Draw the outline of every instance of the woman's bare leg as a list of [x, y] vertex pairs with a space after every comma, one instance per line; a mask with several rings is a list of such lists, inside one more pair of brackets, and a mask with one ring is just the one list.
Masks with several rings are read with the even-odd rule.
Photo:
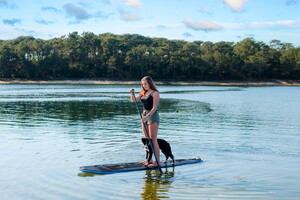
[[[145, 129], [145, 125], [142, 123], [142, 129], [144, 136], [144, 138], [147, 138], [147, 133]], [[149, 130], [148, 125], [146, 125], [146, 126], [149, 134]]]
[[[157, 157], [157, 161], [159, 164], [160, 160], [160, 151], [159, 146], [157, 140], [158, 130], [158, 126], [160, 126], [156, 123], [153, 123], [148, 125], [148, 129], [149, 135], [152, 140], [153, 145], [156, 157]], [[153, 165], [153, 166], [157, 166], [157, 163]]]
[[[147, 135], [147, 133], [145, 129], [145, 126], [142, 122], [142, 129], [144, 136], [144, 138], [148, 138]], [[146, 165], [150, 164], [151, 162], [152, 164], [152, 158], [149, 162], [148, 164], [148, 162], [147, 158], [146, 160], [139, 162], [142, 164]], [[149, 129], [147, 124], [146, 127], [148, 131], [149, 134]]]

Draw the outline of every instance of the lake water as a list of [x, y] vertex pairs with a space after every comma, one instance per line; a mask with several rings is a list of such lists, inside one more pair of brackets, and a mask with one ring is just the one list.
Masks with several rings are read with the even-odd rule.
[[228, 87], [184, 86], [158, 86], [162, 96], [159, 109], [161, 119], [159, 137], [167, 140], [171, 145], [175, 158], [189, 158], [200, 157], [205, 161], [199, 164], [180, 166], [173, 169], [163, 170], [164, 174], [160, 176], [158, 170], [102, 175], [93, 175], [79, 171], [79, 166], [98, 164], [140, 161], [144, 159], [145, 153], [140, 142], [141, 135], [139, 117], [134, 104], [129, 101], [129, 88], [139, 89], [139, 85], [0, 85], [0, 200], [27, 199], [33, 200], [42, 199], [52, 200], [103, 199], [206, 199], [300, 199], [300, 87]]

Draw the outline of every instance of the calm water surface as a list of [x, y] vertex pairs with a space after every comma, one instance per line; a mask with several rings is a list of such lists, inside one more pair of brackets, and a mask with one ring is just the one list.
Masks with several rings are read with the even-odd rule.
[[65, 199], [166, 199], [289, 199], [300, 199], [300, 87], [215, 87], [193, 86], [160, 86], [161, 100], [159, 110], [161, 117], [159, 137], [170, 141], [175, 158], [187, 158], [200, 157], [205, 161], [200, 164], [181, 166], [174, 169], [163, 170], [164, 174], [160, 177], [158, 171], [144, 171], [106, 175], [93, 175], [80, 172], [79, 167], [83, 165], [139, 161], [144, 159], [145, 154], [140, 143], [141, 135], [139, 117], [135, 107], [129, 100], [129, 88], [139, 89], [138, 85], [127, 86], [117, 85], [21, 85], [0, 85], [0, 199], [6, 200], [17, 199]]

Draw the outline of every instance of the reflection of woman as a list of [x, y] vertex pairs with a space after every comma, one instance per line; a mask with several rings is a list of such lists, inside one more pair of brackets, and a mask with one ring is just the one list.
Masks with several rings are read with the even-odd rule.
[[171, 186], [172, 181], [171, 181], [174, 176], [174, 168], [172, 171], [168, 171], [168, 169], [167, 168], [162, 177], [161, 175], [158, 171], [154, 170], [147, 170], [145, 176], [145, 180], [142, 193], [141, 194], [141, 199], [146, 200], [166, 199], [169, 198], [168, 193]]
[[[156, 154], [157, 160], [151, 164], [147, 163], [147, 160], [143, 161], [141, 161], [141, 163], [149, 166], [150, 167], [155, 167], [158, 165], [157, 162], [160, 162], [160, 152], [157, 140], [159, 121], [160, 119], [157, 110], [160, 98], [159, 92], [154, 82], [151, 77], [147, 76], [145, 76], [145, 77], [141, 79], [141, 91], [137, 97], [136, 98], [137, 101], [142, 101], [144, 108], [141, 121], [146, 124], [146, 127], [149, 134], [149, 136], [152, 140], [155, 154]], [[142, 126], [143, 134], [144, 132], [144, 137], [147, 138], [147, 136], [146, 131], [144, 126]], [[135, 101], [133, 95], [131, 97], [131, 101], [133, 102]], [[133, 94], [134, 90], [132, 89], [129, 91]]]

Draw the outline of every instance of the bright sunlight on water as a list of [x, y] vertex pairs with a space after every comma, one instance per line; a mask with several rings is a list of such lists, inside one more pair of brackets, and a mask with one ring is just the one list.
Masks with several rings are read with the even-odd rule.
[[139, 85], [17, 85], [0, 85], [0, 189], [1, 199], [32, 199], [54, 199], [90, 199], [188, 199], [300, 199], [300, 87], [227, 87], [183, 86], [158, 86], [162, 96], [159, 108], [161, 118], [159, 137], [168, 141], [171, 145], [175, 159], [200, 157], [205, 161], [198, 164], [181, 166], [163, 170], [164, 174], [160, 176], [158, 171], [142, 171], [104, 175], [96, 175], [80, 172], [78, 167], [86, 165], [141, 161], [145, 158], [145, 153], [140, 142], [142, 135], [139, 117], [134, 104], [129, 101], [129, 88], [139, 89]]

